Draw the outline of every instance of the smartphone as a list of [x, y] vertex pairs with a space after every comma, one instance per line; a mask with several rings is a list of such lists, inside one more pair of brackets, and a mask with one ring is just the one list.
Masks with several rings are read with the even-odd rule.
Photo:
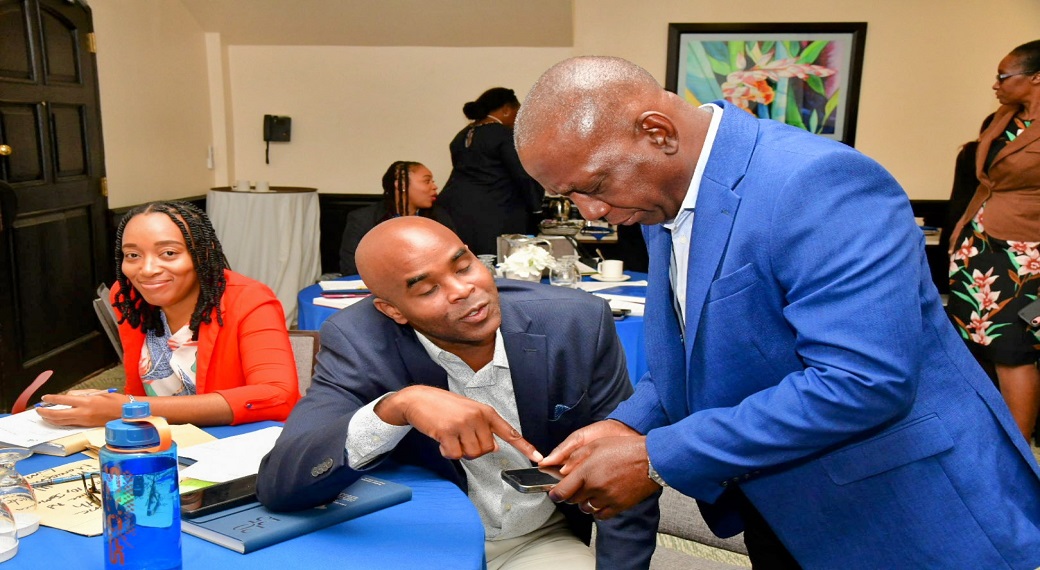
[[251, 502], [256, 501], [255, 487], [257, 475], [253, 474], [248, 476], [217, 484], [194, 491], [181, 494], [181, 517], [190, 519]]
[[559, 471], [559, 467], [534, 467], [528, 468], [505, 470], [501, 471], [501, 477], [515, 489], [522, 493], [532, 493], [547, 492], [563, 478]]
[[1026, 322], [1030, 326], [1036, 328], [1040, 328], [1040, 300], [1036, 300], [1021, 309], [1018, 314], [1020, 318]]
[[611, 310], [614, 320], [622, 320], [626, 317], [631, 313], [631, 309], [612, 308]]

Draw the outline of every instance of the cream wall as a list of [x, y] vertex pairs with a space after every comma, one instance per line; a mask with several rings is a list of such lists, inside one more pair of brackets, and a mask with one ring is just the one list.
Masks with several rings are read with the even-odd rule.
[[[451, 171], [447, 143], [465, 123], [460, 107], [490, 85], [512, 86], [521, 98], [545, 68], [576, 53], [619, 55], [640, 64], [664, 81], [668, 22], [868, 21], [868, 29], [856, 147], [881, 162], [901, 181], [912, 199], [943, 199], [948, 196], [956, 148], [975, 135], [980, 120], [996, 106], [990, 87], [997, 62], [1012, 46], [1039, 37], [1040, 3], [1033, 0], [874, 0], [801, 0], [780, 5], [772, 0], [745, 0], [738, 5], [691, 0], [574, 0], [574, 48], [486, 48], [267, 46], [224, 45], [218, 33], [205, 34], [179, 0], [90, 0], [99, 43], [98, 64], [111, 207], [202, 194], [208, 187], [239, 178], [267, 180], [272, 184], [317, 186], [322, 192], [379, 192], [378, 179], [391, 160], [405, 159], [425, 161], [442, 185]], [[293, 142], [272, 144], [270, 165], [263, 164], [262, 115], [283, 114], [293, 117]], [[206, 168], [207, 148], [215, 144], [216, 170]]]
[[198, 24], [178, 0], [90, 0], [98, 46], [97, 59], [110, 208], [116, 208], [159, 199], [171, 199], [203, 194], [214, 182], [213, 172], [206, 167], [207, 150], [212, 140], [205, 37]]
[[706, 22], [772, 22], [867, 21], [868, 26], [855, 147], [889, 168], [913, 199], [948, 199], [950, 191], [954, 159], [960, 145], [976, 136], [983, 117], [997, 107], [991, 88], [998, 61], [1016, 45], [1040, 38], [1040, 3], [1035, 0], [870, 0], [802, 0], [781, 3], [774, 0], [744, 0], [738, 3], [679, 0], [655, 0], [637, 3], [626, 0], [575, 0], [575, 54], [617, 55], [635, 62], [654, 74], [663, 84], [665, 78], [668, 24]]
[[[515, 89], [521, 98], [541, 73], [552, 64], [571, 55], [571, 48], [447, 48], [411, 47], [229, 46], [230, 105], [234, 123], [234, 179], [267, 180], [273, 185], [317, 187], [323, 193], [380, 193], [380, 177], [394, 160], [416, 160], [429, 166], [440, 186], [446, 181], [451, 169], [448, 142], [467, 122], [461, 111], [463, 104], [474, 99], [488, 87], [503, 86]], [[270, 144], [270, 165], [264, 163], [263, 114], [287, 115], [292, 118], [292, 142]]]

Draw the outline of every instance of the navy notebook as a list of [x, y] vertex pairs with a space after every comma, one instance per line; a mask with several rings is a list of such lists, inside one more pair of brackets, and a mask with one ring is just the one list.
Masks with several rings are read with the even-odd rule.
[[342, 491], [334, 501], [328, 504], [306, 510], [286, 513], [269, 511], [258, 502], [254, 502], [190, 520], [181, 519], [182, 531], [189, 534], [241, 553], [247, 553], [410, 500], [412, 496], [411, 488], [403, 485], [371, 477], [365, 476]]

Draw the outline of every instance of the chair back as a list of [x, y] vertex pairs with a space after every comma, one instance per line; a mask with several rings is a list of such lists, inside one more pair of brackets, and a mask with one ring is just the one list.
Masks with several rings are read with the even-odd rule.
[[318, 331], [296, 330], [290, 330], [289, 337], [298, 374], [299, 389], [300, 397], [304, 396], [311, 384], [317, 355], [320, 345], [320, 339]]
[[[695, 543], [709, 551], [716, 549], [745, 556], [747, 553], [742, 534], [726, 539], [715, 536], [704, 521], [695, 500], [669, 487], [664, 489], [659, 500], [660, 514], [659, 533]], [[742, 565], [707, 558], [697, 555], [659, 546], [651, 561], [650, 570], [702, 569], [707, 570], [740, 569]], [[733, 555], [719, 557], [734, 559]], [[736, 560], [747, 560], [737, 556]]]
[[93, 307], [98, 318], [101, 323], [103, 328], [120, 360], [123, 361], [123, 350], [119, 336], [117, 320], [114, 310], [110, 302], [110, 291], [108, 286], [103, 283], [98, 286], [97, 291], [98, 296], [93, 302]]
[[46, 370], [37, 376], [37, 378], [27, 387], [23, 391], [18, 397], [13, 405], [10, 414], [16, 414], [25, 411], [29, 400], [47, 381], [54, 372], [50, 370]]

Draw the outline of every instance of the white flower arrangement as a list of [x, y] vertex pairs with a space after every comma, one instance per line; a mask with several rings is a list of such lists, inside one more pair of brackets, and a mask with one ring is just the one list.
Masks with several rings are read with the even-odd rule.
[[543, 270], [555, 267], [556, 262], [553, 256], [545, 249], [532, 244], [528, 244], [516, 250], [506, 258], [500, 266], [501, 271], [507, 277], [531, 280], [540, 280]]

